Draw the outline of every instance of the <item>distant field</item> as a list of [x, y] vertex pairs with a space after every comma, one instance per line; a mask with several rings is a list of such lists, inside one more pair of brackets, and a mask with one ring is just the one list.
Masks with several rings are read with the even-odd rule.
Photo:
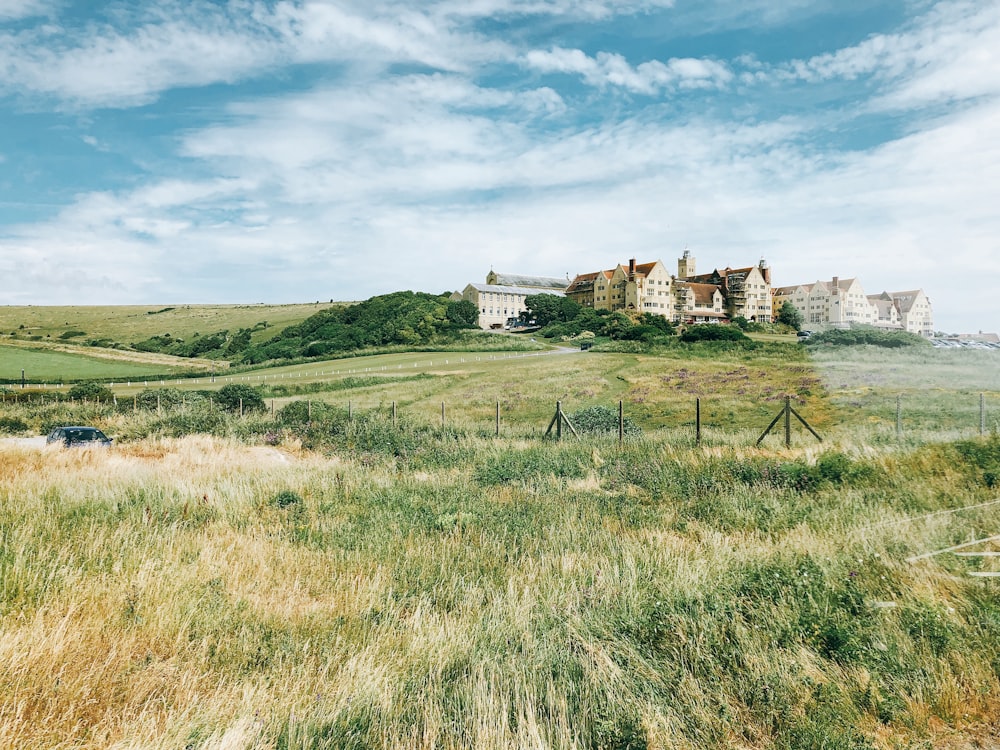
[[996, 430], [1000, 425], [1000, 351], [909, 349], [893, 350], [853, 347], [815, 350], [810, 355], [831, 395], [831, 407], [842, 412], [860, 414], [872, 425], [895, 425], [898, 397], [902, 428], [936, 426], [954, 428], [971, 428], [979, 425], [980, 393], [987, 408], [986, 428]]
[[129, 344], [167, 333], [176, 338], [185, 339], [195, 334], [204, 335], [219, 331], [253, 327], [266, 322], [267, 327], [254, 332], [254, 340], [269, 338], [279, 331], [331, 306], [329, 302], [310, 304], [260, 305], [157, 305], [135, 306], [0, 306], [0, 336], [15, 333], [19, 339], [37, 336], [47, 340], [58, 340], [70, 331], [80, 334], [64, 340], [80, 343], [93, 339], [106, 339], [125, 344]]
[[115, 360], [52, 350], [0, 345], [0, 380], [15, 380], [20, 378], [23, 370], [27, 379], [34, 382], [71, 381], [83, 379], [121, 379], [159, 374], [169, 374], [182, 368], [190, 368], [192, 364], [183, 362], [179, 365], [166, 364], [161, 361], [139, 361]]

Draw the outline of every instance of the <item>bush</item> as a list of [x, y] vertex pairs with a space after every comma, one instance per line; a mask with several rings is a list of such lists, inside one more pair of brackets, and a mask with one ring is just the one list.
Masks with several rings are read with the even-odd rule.
[[84, 401], [94, 401], [109, 402], [113, 400], [114, 394], [109, 388], [102, 384], [90, 381], [74, 384], [67, 393], [70, 399]]
[[259, 389], [245, 384], [232, 383], [222, 387], [216, 395], [216, 403], [224, 410], [236, 413], [242, 409], [243, 413], [258, 412], [266, 411], [266, 405]]
[[709, 341], [726, 341], [751, 343], [750, 339], [744, 335], [738, 326], [710, 324], [701, 324], [688, 327], [680, 337], [683, 342], [690, 343]]
[[285, 426], [304, 425], [311, 422], [324, 423], [334, 422], [342, 410], [323, 401], [315, 401], [299, 400], [288, 404], [278, 411], [277, 418], [280, 423]]
[[173, 388], [155, 388], [151, 389], [145, 389], [137, 394], [135, 398], [135, 402], [138, 407], [147, 410], [166, 409], [178, 407], [183, 404], [185, 400], [185, 396], [179, 389]]
[[300, 505], [303, 501], [302, 497], [297, 493], [291, 490], [286, 489], [279, 492], [271, 498], [271, 504], [281, 508], [286, 508], [293, 505]]
[[[569, 416], [570, 421], [579, 434], [616, 434], [619, 426], [618, 410], [605, 406], [596, 405], [579, 410]], [[642, 429], [629, 418], [624, 417], [624, 435], [632, 437], [641, 435]]]
[[16, 417], [0, 417], [0, 433], [14, 434], [23, 433], [29, 429], [29, 425], [22, 420]]
[[868, 345], [885, 348], [900, 348], [916, 346], [930, 347], [930, 342], [915, 334], [903, 331], [883, 331], [870, 326], [856, 326], [845, 330], [830, 330], [814, 334], [804, 342], [810, 346], [826, 345], [831, 346], [859, 346]]

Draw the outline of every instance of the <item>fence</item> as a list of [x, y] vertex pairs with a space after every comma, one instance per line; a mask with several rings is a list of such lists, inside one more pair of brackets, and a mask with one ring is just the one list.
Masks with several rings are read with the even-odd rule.
[[[907, 411], [908, 401], [903, 396], [883, 397], [883, 404], [868, 404], [861, 415], [878, 419], [884, 428], [891, 422], [896, 438], [902, 439], [910, 433], [932, 431], [936, 428], [982, 435], [1000, 430], [1000, 425], [988, 407], [986, 393], [979, 393], [961, 408], [955, 408], [952, 399], [947, 424], [934, 425], [932, 412], [914, 410], [912, 417]], [[442, 429], [465, 429], [496, 436], [549, 437], [558, 440], [579, 435], [561, 401], [555, 401], [555, 414], [544, 428], [545, 422], [522, 414], [519, 420], [517, 410], [504, 409], [499, 399], [490, 410], [489, 427], [482, 409], [476, 417], [465, 416], [454, 417], [455, 411], [444, 401], [440, 401], [437, 419], [432, 420]], [[162, 403], [160, 393], [127, 397], [104, 400], [71, 400], [66, 395], [43, 391], [16, 391], [0, 391], [0, 406], [69, 404], [73, 406], [86, 406], [121, 413], [153, 412], [159, 415], [186, 410], [202, 403], [209, 408], [222, 410], [211, 397], [181, 396], [180, 402]], [[696, 397], [691, 400], [689, 409], [678, 410], [673, 414], [675, 427], [689, 431], [695, 445], [702, 444], [706, 429], [735, 432], [732, 424], [718, 423], [705, 424], [703, 404], [712, 400]], [[821, 434], [792, 405], [793, 397], [785, 395], [783, 407], [759, 435], [755, 444], [759, 447], [784, 418], [784, 445], [789, 448], [793, 442], [792, 417], [816, 440], [822, 442]], [[626, 439], [625, 421], [631, 421], [639, 426], [649, 418], [649, 411], [636, 408], [632, 413], [623, 399], [617, 402], [617, 420], [603, 431], [616, 436], [619, 442]], [[401, 411], [397, 401], [367, 409], [363, 416], [377, 415], [388, 418], [394, 427], [401, 423]], [[308, 421], [313, 419], [313, 404], [331, 405], [327, 399], [285, 399], [283, 406], [305, 401]], [[357, 417], [357, 404], [348, 398], [342, 407], [349, 421]], [[273, 418], [277, 417], [276, 399], [270, 398], [264, 409]], [[247, 416], [242, 398], [230, 411], [237, 416]], [[428, 410], [426, 405], [421, 409], [410, 409], [409, 420], [421, 414], [427, 422]], [[852, 405], [844, 405], [843, 410], [849, 413]]]

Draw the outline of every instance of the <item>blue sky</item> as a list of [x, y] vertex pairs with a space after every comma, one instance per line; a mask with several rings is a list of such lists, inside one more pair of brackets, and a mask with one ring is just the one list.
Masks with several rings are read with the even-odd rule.
[[439, 292], [484, 279], [487, 271], [569, 276], [628, 261], [663, 260], [671, 269], [686, 246], [703, 270], [768, 261], [780, 285], [857, 276], [868, 293], [924, 288], [934, 304], [937, 328], [950, 331], [1000, 330], [1000, 67], [1000, 3], [916, 0], [447, 0], [364, 2], [360, 0], [77, 2], [70, 0], [0, 0], [0, 304], [275, 302], [356, 299], [405, 288]]

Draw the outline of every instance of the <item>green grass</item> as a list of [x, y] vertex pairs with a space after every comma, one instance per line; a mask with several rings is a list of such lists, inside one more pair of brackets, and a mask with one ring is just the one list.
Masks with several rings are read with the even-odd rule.
[[[25, 346], [5, 346], [0, 343], [0, 380], [20, 381], [22, 368], [28, 382], [70, 382], [86, 379], [121, 379], [182, 371], [182, 365], [172, 365], [159, 361], [141, 361], [137, 362], [120, 359], [110, 359]], [[190, 363], [184, 363], [183, 369], [190, 369]]]
[[[144, 386], [116, 387], [120, 404], [0, 401], [0, 431], [21, 437], [67, 422], [95, 423], [117, 440], [111, 451], [48, 450], [0, 444], [0, 746], [38, 747], [509, 748], [905, 748], [973, 745], [996, 735], [1000, 703], [1000, 601], [992, 581], [967, 575], [990, 570], [993, 559], [941, 554], [913, 564], [906, 559], [999, 532], [1000, 441], [977, 437], [979, 391], [993, 420], [999, 411], [995, 358], [845, 350], [810, 359], [800, 346], [771, 344], [753, 352], [671, 349], [663, 355], [594, 352], [566, 354], [410, 353], [299, 365], [189, 382], [134, 411], [131, 400]], [[541, 441], [557, 398], [568, 412], [621, 399], [644, 434], [619, 445], [613, 437]], [[776, 436], [756, 450], [755, 439], [787, 394], [826, 437], [822, 446], [798, 430], [791, 451]], [[262, 385], [277, 411], [239, 418], [197, 392], [232, 382]], [[884, 411], [901, 391], [908, 406], [901, 437]], [[693, 445], [693, 399], [703, 400], [705, 443]], [[497, 399], [502, 403], [503, 438], [491, 437]]]
[[935, 746], [990, 737], [1000, 701], [1000, 603], [991, 585], [965, 575], [988, 562], [945, 556], [912, 565], [905, 558], [997, 529], [1000, 505], [923, 517], [996, 499], [983, 474], [1000, 461], [996, 439], [888, 451], [854, 444], [791, 454], [742, 448], [680, 449], [666, 436], [618, 447], [612, 439], [555, 445], [424, 430], [411, 445], [354, 442], [384, 434], [376, 423], [340, 434], [318, 453], [302, 452], [290, 431], [276, 448], [203, 437], [127, 442], [107, 452], [0, 450], [0, 744], [14, 746], [497, 748], [883, 748]]
[[35, 336], [55, 341], [66, 332], [83, 332], [84, 336], [74, 337], [71, 341], [104, 340], [129, 344], [167, 333], [176, 338], [186, 339], [196, 334], [203, 335], [219, 331], [253, 327], [266, 321], [268, 327], [255, 332], [253, 337], [255, 341], [271, 337], [284, 327], [298, 323], [319, 311], [332, 306], [327, 301], [313, 304], [265, 305], [183, 305], [111, 306], [0, 306], [0, 335], [16, 334], [19, 339]]

